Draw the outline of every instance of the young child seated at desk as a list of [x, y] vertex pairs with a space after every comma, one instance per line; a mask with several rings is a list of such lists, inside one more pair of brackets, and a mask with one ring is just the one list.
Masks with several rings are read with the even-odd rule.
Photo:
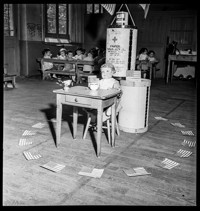
[[[83, 65], [83, 72], [91, 73], [92, 72], [94, 68], [93, 65]], [[93, 56], [93, 52], [91, 51], [89, 51], [87, 57], [86, 57], [82, 60], [87, 61], [94, 61]]]
[[141, 48], [140, 52], [139, 50], [139, 55], [137, 57], [137, 62], [136, 60], [137, 65], [136, 69], [141, 70], [142, 78], [146, 78], [146, 73], [149, 68], [149, 64], [147, 63], [149, 62], [148, 57], [148, 49], [146, 48]]
[[[99, 89], [109, 90], [110, 89], [116, 89], [121, 90], [120, 82], [113, 78], [113, 74], [115, 73], [115, 69], [113, 65], [109, 63], [106, 63], [101, 66], [101, 79], [99, 82]], [[107, 108], [103, 111], [103, 121], [104, 121], [110, 117], [111, 113], [111, 106]], [[91, 114], [93, 122], [94, 121], [96, 120], [96, 110], [92, 109], [84, 109]], [[117, 102], [116, 114], [117, 113], [118, 113], [121, 107], [120, 101], [120, 97], [119, 95]]]
[[[42, 67], [43, 71], [49, 70], [53, 68], [53, 63], [44, 61], [42, 65]], [[47, 48], [42, 51], [43, 57], [44, 58], [48, 58], [49, 60], [52, 56], [50, 49]]]
[[155, 56], [155, 52], [152, 50], [151, 49], [148, 53], [148, 59], [152, 64], [157, 63], [159, 62], [157, 58]]
[[78, 60], [83, 60], [84, 56], [85, 57], [83, 53], [83, 50], [80, 48], [78, 48], [75, 52], [75, 57], [74, 55], [73, 59]]
[[[55, 65], [53, 63], [44, 61], [41, 63], [42, 67], [43, 75], [44, 75], [43, 79], [46, 77], [44, 73], [46, 71], [56, 69]], [[44, 58], [46, 58], [51, 59], [52, 55], [52, 54], [49, 48], [47, 48], [42, 51], [43, 57]], [[53, 74], [48, 74], [48, 77], [52, 78], [52, 77], [56, 77], [54, 73], [53, 76], [51, 75]]]
[[58, 59], [65, 60], [67, 59], [67, 50], [65, 48], [61, 48], [58, 55], [57, 56]]
[[[75, 64], [67, 63], [66, 63], [64, 67], [63, 71], [75, 71]], [[73, 57], [73, 52], [72, 51], [68, 51], [67, 54], [66, 60], [70, 61], [74, 60]]]

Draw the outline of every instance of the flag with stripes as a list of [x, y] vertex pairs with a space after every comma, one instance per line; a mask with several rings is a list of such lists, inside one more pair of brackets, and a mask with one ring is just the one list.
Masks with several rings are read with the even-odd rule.
[[181, 132], [183, 135], [194, 136], [193, 132], [191, 131], [181, 131]]
[[113, 15], [115, 10], [116, 4], [101, 4], [101, 6], [105, 8], [111, 16], [112, 15]]
[[189, 145], [187, 146], [191, 147], [195, 147], [196, 141], [189, 141], [185, 139], [184, 140], [182, 143], [183, 146]]
[[32, 144], [32, 141], [28, 141], [27, 139], [20, 139], [19, 144], [19, 146], [29, 145]]
[[22, 136], [35, 135], [37, 133], [32, 131], [26, 130], [25, 130], [23, 134], [22, 135]]
[[26, 151], [23, 152], [23, 153], [26, 159], [28, 160], [39, 159], [41, 157], [43, 157], [39, 154], [34, 154], [30, 152]]
[[54, 162], [50, 161], [49, 162], [41, 166], [42, 167], [52, 171], [55, 172], [61, 171], [61, 170], [66, 166], [62, 164], [58, 164]]
[[138, 4], [143, 8], [144, 12], [144, 17], [146, 20], [147, 15], [149, 10], [150, 4]]
[[167, 169], [171, 169], [179, 165], [180, 165], [180, 164], [174, 161], [167, 158], [166, 158], [159, 164], [157, 164], [157, 166]]
[[152, 174], [148, 172], [143, 168], [145, 167], [138, 167], [137, 168], [133, 168], [126, 170], [125, 168], [124, 172], [128, 175], [126, 176], [136, 176], [147, 175]]
[[176, 153], [177, 156], [182, 157], [188, 157], [193, 153], [191, 151], [183, 150], [184, 149], [179, 149]]

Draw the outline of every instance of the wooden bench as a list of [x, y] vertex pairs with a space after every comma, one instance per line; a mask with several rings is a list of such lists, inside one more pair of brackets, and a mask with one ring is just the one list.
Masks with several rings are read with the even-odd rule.
[[[43, 80], [48, 77], [49, 74], [63, 75], [70, 76], [75, 76], [75, 83], [81, 83], [81, 78], [83, 77], [87, 77], [91, 75], [95, 75], [95, 73], [86, 73], [82, 71], [81, 70], [84, 64], [85, 65], [94, 65], [94, 63], [93, 61], [75, 60], [69, 61], [69, 60], [51, 59], [43, 58], [39, 58], [35, 60], [39, 63], [40, 67], [40, 72], [41, 70]], [[60, 71], [55, 69], [44, 71], [42, 69], [42, 65], [44, 61], [47, 62], [51, 62], [55, 64], [66, 64], [64, 63], [74, 64], [75, 66], [75, 71]]]
[[[62, 71], [55, 69], [44, 71], [42, 68], [42, 64], [44, 61], [45, 60], [41, 58], [37, 58], [36, 61], [37, 62], [39, 63], [39, 71], [40, 71], [42, 75], [42, 79], [44, 80], [49, 77], [48, 76], [49, 74], [53, 74], [67, 76], [71, 77], [72, 76], [76, 76], [76, 75], [75, 71]], [[57, 60], [55, 61], [59, 63], [59, 60]]]

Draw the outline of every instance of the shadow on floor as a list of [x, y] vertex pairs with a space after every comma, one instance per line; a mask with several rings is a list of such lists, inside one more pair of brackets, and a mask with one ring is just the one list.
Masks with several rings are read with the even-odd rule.
[[[39, 110], [45, 114], [46, 120], [48, 122], [49, 126], [49, 128], [51, 132], [55, 145], [56, 145], [56, 125], [53, 120], [56, 120], [56, 104], [49, 104], [49, 108]], [[70, 132], [73, 137], [73, 106], [65, 105], [63, 105], [62, 112], [62, 121], [66, 121], [68, 124], [70, 131]], [[78, 120], [78, 124], [83, 124], [85, 129], [87, 119], [86, 118], [86, 113], [81, 109], [83, 108], [78, 108], [78, 115], [79, 113]], [[83, 132], [82, 135], [83, 137]], [[84, 133], [84, 130], [83, 131]]]

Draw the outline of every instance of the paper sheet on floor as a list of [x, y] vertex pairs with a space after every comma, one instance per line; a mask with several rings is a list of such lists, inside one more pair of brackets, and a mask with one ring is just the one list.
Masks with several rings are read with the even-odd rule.
[[195, 147], [196, 141], [191, 141], [184, 139], [184, 141], [182, 143], [183, 146]]
[[194, 136], [194, 133], [191, 131], [181, 131], [182, 134], [188, 136]]
[[167, 158], [166, 158], [160, 163], [159, 163], [155, 165], [166, 169], [171, 169], [179, 165], [180, 165], [180, 164], [174, 161]]
[[87, 176], [96, 178], [100, 178], [102, 176], [104, 169], [100, 169], [87, 167], [84, 166], [78, 174], [83, 176]]
[[28, 160], [32, 160], [41, 158], [42, 156], [39, 154], [32, 153], [28, 151], [24, 151], [23, 153], [26, 159]]
[[41, 129], [41, 128], [45, 127], [45, 123], [44, 123], [38, 122], [40, 123], [37, 123], [32, 126], [33, 128], [37, 128]]
[[152, 174], [148, 172], [143, 168], [145, 167], [138, 167], [136, 168], [132, 168], [127, 170], [127, 169], [122, 170], [127, 174], [127, 176], [131, 177], [134, 176], [139, 176]]
[[36, 132], [28, 130], [25, 130], [23, 134], [21, 135], [24, 136], [31, 136], [36, 134]]
[[168, 119], [161, 117], [154, 117], [155, 119], [160, 120], [167, 121]]
[[62, 170], [65, 166], [66, 165], [56, 163], [51, 161], [49, 161], [49, 162], [43, 165], [40, 166], [44, 168], [45, 168], [54, 172], [57, 172]]
[[19, 142], [19, 146], [31, 145], [32, 143], [33, 142], [26, 139], [20, 139]]
[[185, 125], [183, 125], [180, 123], [172, 123], [170, 124], [176, 127], [185, 128]]
[[193, 153], [191, 151], [183, 150], [184, 149], [179, 149], [176, 153], [177, 156], [182, 157], [188, 157]]

